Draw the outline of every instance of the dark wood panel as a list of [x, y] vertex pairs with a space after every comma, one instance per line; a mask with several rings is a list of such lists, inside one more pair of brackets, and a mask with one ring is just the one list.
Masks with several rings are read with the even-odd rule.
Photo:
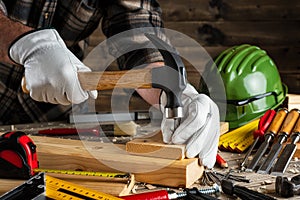
[[[209, 22], [187, 22], [166, 22], [166, 28], [178, 31], [189, 36], [197, 41], [202, 45], [207, 46], [212, 46], [221, 45], [228, 46], [245, 43], [249, 43], [259, 45], [300, 45], [300, 39], [299, 28], [295, 28], [300, 26], [299, 22], [292, 21], [288, 21], [284, 23], [276, 21], [272, 22], [264, 21], [260, 22], [246, 21], [239, 21], [235, 22], [231, 21]], [[184, 42], [180, 41], [177, 42], [174, 38], [175, 47], [179, 45], [184, 46]]]
[[249, 20], [299, 20], [300, 18], [300, 2], [297, 0], [289, 0], [288, 2], [283, 0], [238, 0], [176, 0], [176, 2], [168, 0], [161, 0], [159, 2], [162, 8], [163, 14], [163, 19], [166, 21], [201, 21], [205, 20], [214, 21], [219, 19], [223, 19], [232, 21]]
[[[300, 72], [300, 45], [298, 46], [284, 46], [286, 45], [278, 46], [271, 46], [261, 45], [260, 48], [266, 51], [266, 52], [272, 59], [275, 63], [279, 71]], [[221, 52], [231, 47], [232, 46], [204, 46], [205, 51], [206, 50], [207, 54], [211, 56], [211, 59], [215, 59]], [[198, 65], [194, 66], [187, 62], [185, 62], [186, 66], [189, 66], [189, 71], [199, 71], [198, 69], [202, 66], [206, 64], [202, 59], [201, 61], [201, 55], [199, 55], [199, 60], [195, 62]], [[192, 48], [178, 48], [178, 51], [183, 53], [186, 54], [190, 53], [191, 54], [195, 54], [196, 50]], [[197, 68], [195, 69], [192, 68]]]
[[300, 72], [298, 73], [282, 73], [281, 76], [282, 82], [288, 86], [288, 92], [291, 93], [296, 94], [300, 94]]

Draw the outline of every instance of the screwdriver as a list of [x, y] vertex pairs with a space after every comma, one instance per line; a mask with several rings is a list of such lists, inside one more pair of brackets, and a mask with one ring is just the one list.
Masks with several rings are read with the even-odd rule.
[[[217, 193], [216, 194], [220, 192], [220, 187], [216, 184], [215, 183], [211, 189], [204, 189], [200, 190], [192, 189], [186, 189], [186, 191], [181, 192], [177, 192], [165, 190], [161, 190], [150, 192], [143, 193], [125, 196], [120, 197], [125, 200], [169, 200], [182, 198], [187, 196], [188, 194], [197, 195], [199, 196], [199, 199], [214, 200], [218, 199], [208, 195], [208, 194], [215, 193]], [[210, 191], [212, 192], [207, 192]]]
[[276, 114], [276, 111], [274, 110], [269, 110], [265, 112], [265, 113], [260, 119], [258, 127], [258, 130], [255, 130], [253, 133], [253, 135], [255, 139], [253, 143], [248, 151], [245, 156], [243, 160], [240, 165], [240, 169], [243, 170], [245, 169], [245, 165], [248, 158], [251, 153], [259, 140], [262, 140], [263, 142], [264, 137], [263, 137], [267, 129], [271, 123], [274, 118]]
[[278, 110], [273, 120], [270, 126], [264, 136], [265, 140], [264, 141], [260, 146], [253, 159], [249, 166], [248, 165], [246, 171], [252, 172], [255, 168], [263, 155], [264, 155], [266, 151], [269, 146], [269, 144], [273, 139], [275, 135], [279, 130], [288, 112], [289, 111], [285, 108]]

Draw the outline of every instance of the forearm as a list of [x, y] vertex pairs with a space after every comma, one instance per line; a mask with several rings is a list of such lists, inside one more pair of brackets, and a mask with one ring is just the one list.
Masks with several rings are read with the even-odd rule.
[[13, 63], [10, 59], [8, 55], [8, 51], [10, 46], [13, 41], [21, 35], [33, 29], [18, 22], [13, 21], [6, 17], [3, 12], [0, 11], [0, 28], [1, 32], [0, 41], [0, 60], [1, 62], [10, 63], [12, 64]]

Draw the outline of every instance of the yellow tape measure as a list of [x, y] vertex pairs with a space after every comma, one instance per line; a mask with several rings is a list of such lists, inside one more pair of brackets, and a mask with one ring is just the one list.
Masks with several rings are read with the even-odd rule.
[[63, 199], [64, 200], [83, 200], [81, 199], [90, 200], [121, 200], [121, 198], [115, 197], [111, 195], [100, 192], [80, 186], [69, 182], [46, 175], [45, 177], [46, 181], [46, 197], [57, 200]]
[[110, 178], [129, 178], [130, 176], [130, 174], [128, 173], [118, 173], [102, 172], [98, 172], [84, 171], [66, 170], [47, 169], [43, 169], [37, 168], [33, 170], [35, 171], [33, 172], [39, 172], [54, 173], [59, 174], [74, 175], [91, 176], [96, 176]]
[[258, 127], [259, 119], [257, 119], [245, 125], [226, 133], [220, 136], [219, 144], [219, 148], [225, 150], [231, 151], [232, 152], [236, 152], [240, 153], [246, 150], [252, 144], [254, 140], [253, 135], [253, 131], [255, 131]]

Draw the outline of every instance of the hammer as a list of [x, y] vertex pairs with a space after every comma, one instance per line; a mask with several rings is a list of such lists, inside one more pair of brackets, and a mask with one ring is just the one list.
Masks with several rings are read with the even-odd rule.
[[[182, 93], [185, 88], [187, 83], [186, 79], [187, 79], [184, 65], [180, 57], [169, 44], [168, 44], [154, 35], [145, 33], [145, 35], [160, 52], [164, 60], [165, 66], [158, 67], [149, 69], [150, 68], [129, 70], [115, 71], [93, 72], [78, 72], [78, 77], [83, 90], [110, 90], [116, 88], [161, 88], [166, 94], [167, 98], [167, 102], [165, 106], [165, 117], [170, 119], [183, 118], [183, 112], [181, 98]], [[22, 84], [22, 88], [23, 92], [28, 93], [30, 92], [26, 89], [26, 84], [25, 77], [23, 77]]]
[[287, 197], [292, 197], [295, 195], [300, 195], [300, 175], [299, 175], [292, 177], [290, 180], [286, 177], [278, 176], [276, 177], [276, 181], [275, 185], [276, 193], [282, 197], [289, 198]]

